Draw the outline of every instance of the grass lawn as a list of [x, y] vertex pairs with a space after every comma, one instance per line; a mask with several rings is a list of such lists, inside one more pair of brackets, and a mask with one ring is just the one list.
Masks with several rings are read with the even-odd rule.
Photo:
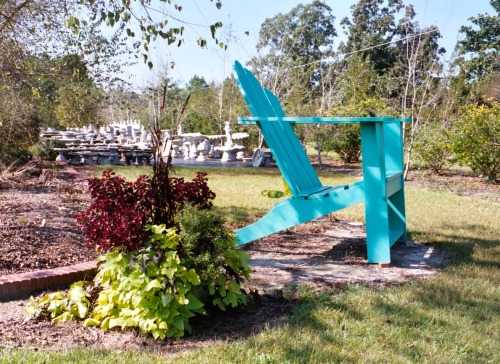
[[[36, 351], [25, 349], [0, 349], [0, 363], [22, 362], [51, 363], [156, 363], [160, 362], [189, 363], [500, 363], [499, 315], [500, 311], [500, 204], [417, 187], [408, 187], [407, 192], [407, 208], [409, 237], [423, 242], [435, 243], [437, 248], [446, 250], [455, 255], [454, 260], [433, 278], [380, 289], [350, 285], [345, 290], [316, 292], [306, 287], [293, 288], [287, 293], [298, 297], [286, 323], [278, 327], [269, 327], [249, 338], [230, 342], [218, 342], [174, 356], [163, 357], [153, 354], [131, 352], [126, 350], [106, 352], [83, 348], [64, 352]], [[218, 194], [214, 205], [226, 213], [234, 225], [244, 224], [269, 210], [274, 201], [259, 195], [263, 189], [283, 189], [278, 169], [209, 169], [209, 185]], [[338, 217], [363, 220], [362, 204], [334, 214]], [[353, 177], [320, 175], [326, 185], [353, 182]], [[127, 178], [134, 178], [146, 170], [141, 168], [117, 169], [118, 173], [127, 172]], [[197, 170], [188, 168], [176, 168], [177, 176], [191, 178]]]

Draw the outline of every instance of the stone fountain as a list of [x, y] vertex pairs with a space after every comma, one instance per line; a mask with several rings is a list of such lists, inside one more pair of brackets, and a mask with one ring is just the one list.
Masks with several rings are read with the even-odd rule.
[[222, 157], [221, 162], [229, 162], [238, 160], [235, 153], [242, 152], [246, 147], [238, 145], [233, 142], [233, 135], [231, 126], [229, 121], [226, 121], [225, 124], [226, 140], [223, 147], [215, 147], [214, 149], [222, 152], [223, 153]]
[[197, 159], [198, 155], [199, 155], [198, 144], [203, 141], [205, 137], [203, 134], [199, 133], [185, 133], [180, 135], [185, 141], [183, 145], [183, 147], [186, 149], [184, 155], [184, 159]]

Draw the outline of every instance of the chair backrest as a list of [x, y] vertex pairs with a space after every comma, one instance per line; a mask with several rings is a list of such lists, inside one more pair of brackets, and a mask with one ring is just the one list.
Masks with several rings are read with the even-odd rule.
[[[300, 196], [303, 191], [316, 189], [322, 185], [305, 152], [292, 127], [288, 122], [276, 121], [266, 121], [262, 122], [258, 121], [257, 123], [289, 188], [295, 197]], [[267, 89], [263, 88], [253, 74], [236, 61], [234, 67], [235, 76], [241, 92], [248, 106], [250, 111], [254, 117], [284, 117], [285, 115], [279, 101], [273, 93]]]

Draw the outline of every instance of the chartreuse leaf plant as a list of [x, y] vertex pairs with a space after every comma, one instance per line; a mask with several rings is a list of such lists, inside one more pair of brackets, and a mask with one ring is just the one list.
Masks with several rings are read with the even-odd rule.
[[[175, 209], [174, 220], [170, 225], [147, 223], [152, 220], [145, 212], [141, 218], [146, 222], [143, 227], [146, 238], [141, 245], [137, 240], [122, 239], [127, 234], [120, 234], [121, 243], [101, 239], [98, 245], [102, 251], [105, 246], [108, 250], [98, 258], [98, 272], [92, 283], [79, 282], [71, 286], [69, 292], [56, 292], [31, 301], [27, 312], [36, 317], [50, 317], [54, 323], [74, 320], [84, 320], [84, 325], [98, 327], [104, 330], [116, 328], [137, 328], [144, 333], [151, 334], [155, 339], [178, 338], [191, 331], [189, 319], [198, 314], [206, 314], [205, 305], [211, 305], [224, 310], [229, 306], [234, 307], [246, 303], [246, 297], [240, 286], [241, 279], [249, 277], [250, 269], [245, 261], [249, 256], [236, 248], [236, 241], [234, 233], [225, 229], [219, 215], [210, 210], [210, 201], [214, 196], [206, 184], [206, 178], [200, 175], [198, 179], [187, 183], [177, 181], [176, 189], [182, 186], [183, 200]], [[145, 188], [147, 180], [143, 178], [139, 180], [142, 184], [127, 184], [108, 173], [105, 179], [96, 184], [100, 189], [98, 195], [108, 201], [110, 197], [104, 191], [112, 191], [114, 196], [124, 193], [115, 191], [127, 191], [127, 206], [140, 205], [145, 202], [135, 202], [138, 196], [150, 196], [136, 192]], [[95, 221], [96, 217], [105, 217], [111, 222], [126, 220], [126, 216], [107, 217], [111, 205], [115, 215], [122, 213], [115, 205], [94, 201], [91, 208], [93, 212], [79, 217], [83, 226], [90, 227], [88, 219]], [[135, 229], [134, 239], [142, 235]], [[173, 187], [172, 193], [179, 194]], [[112, 234], [107, 234], [108, 238], [112, 239]]]
[[86, 317], [91, 306], [91, 294], [85, 289], [83, 281], [72, 284], [68, 292], [57, 292], [49, 294], [36, 301], [31, 296], [27, 309], [29, 315], [38, 317], [43, 316], [50, 316], [55, 324], [56, 323], [71, 321], [75, 319], [82, 319]]
[[176, 250], [179, 240], [174, 228], [167, 229], [163, 226], [148, 226], [152, 233], [149, 246], [140, 250], [137, 254], [120, 252], [110, 252], [100, 258], [102, 265], [94, 281], [102, 288], [97, 299], [97, 303], [90, 317], [84, 321], [85, 326], [98, 326], [104, 330], [116, 327], [138, 327], [143, 333], [151, 333], [155, 339], [169, 337], [180, 337], [184, 335], [184, 331], [192, 332], [187, 321], [197, 313], [204, 313], [203, 304], [193, 293], [193, 287], [201, 284], [199, 276], [194, 269], [188, 269], [183, 266]]

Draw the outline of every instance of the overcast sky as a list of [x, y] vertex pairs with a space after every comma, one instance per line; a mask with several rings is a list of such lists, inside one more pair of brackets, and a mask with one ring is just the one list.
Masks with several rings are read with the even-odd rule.
[[[179, 48], [175, 46], [158, 46], [151, 56], [155, 63], [154, 71], [150, 71], [142, 62], [126, 71], [130, 76], [130, 80], [136, 88], [145, 87], [162, 65], [175, 63], [174, 69], [169, 70], [169, 76], [181, 84], [188, 82], [194, 75], [203, 76], [207, 82], [214, 81], [218, 82], [230, 75], [232, 63], [237, 60], [243, 63], [256, 55], [255, 44], [257, 43], [260, 26], [265, 19], [273, 17], [279, 13], [286, 13], [301, 3], [311, 3], [295, 0], [222, 0], [222, 8], [218, 11], [213, 2], [206, 0], [184, 0], [182, 13], [174, 14], [190, 24], [184, 24], [186, 29], [185, 34], [186, 43]], [[443, 37], [439, 44], [447, 49], [446, 58], [450, 56], [459, 36], [458, 31], [461, 25], [469, 25], [468, 17], [486, 13], [494, 14], [489, 0], [405, 0], [405, 4], [412, 3], [417, 13], [417, 20], [423, 28], [435, 24], [439, 29]], [[350, 6], [358, 2], [353, 0], [326, 0], [325, 3], [331, 7], [335, 20], [334, 24], [339, 36], [336, 40], [336, 44], [345, 39], [340, 24], [341, 19], [350, 15]], [[220, 20], [224, 26], [216, 32], [219, 40], [227, 43], [228, 48], [225, 52], [211, 41], [208, 25]], [[200, 49], [195, 42], [200, 35], [208, 39], [208, 49]]]

